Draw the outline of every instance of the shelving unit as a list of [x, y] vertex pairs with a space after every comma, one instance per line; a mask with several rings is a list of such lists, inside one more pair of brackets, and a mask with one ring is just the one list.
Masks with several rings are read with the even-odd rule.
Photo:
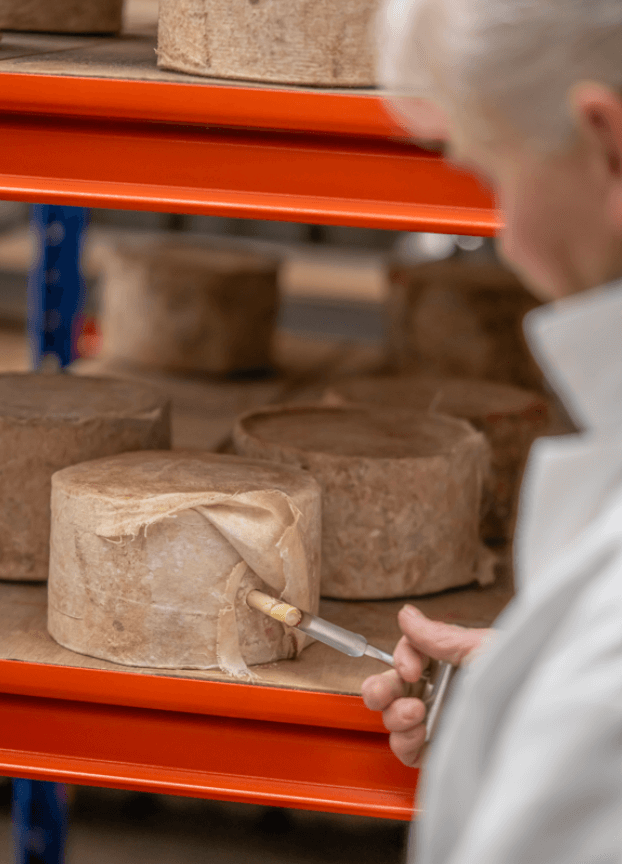
[[[374, 93], [321, 91], [225, 83], [162, 72], [155, 65], [153, 33], [130, 30], [124, 39], [108, 39], [5, 34], [0, 44], [0, 199], [110, 207], [486, 235], [496, 231], [500, 222], [488, 192], [474, 179], [448, 167], [439, 157], [405, 143]], [[45, 590], [41, 586], [0, 584], [0, 772], [8, 775], [408, 819], [412, 813], [416, 773], [400, 766], [390, 751], [380, 718], [365, 710], [359, 695], [361, 680], [377, 668], [374, 662], [335, 657], [321, 645], [313, 645], [300, 659], [259, 671], [257, 683], [234, 682], [219, 673], [135, 671], [79, 657], [54, 645], [45, 631]], [[457, 591], [423, 601], [420, 607], [439, 617], [469, 624], [489, 623], [510, 598], [510, 588], [503, 580], [490, 588]], [[395, 618], [399, 603], [360, 604], [326, 603], [322, 614], [343, 625], [373, 635], [380, 647], [391, 648], [397, 637]]]
[[123, 39], [71, 38], [12, 34], [0, 41], [0, 198], [21, 200], [335, 224], [490, 235], [500, 224], [490, 196], [475, 179], [448, 166], [439, 157], [407, 144], [373, 92], [270, 88], [206, 80], [158, 70], [155, 64], [155, 41], [149, 36], [131, 35]]

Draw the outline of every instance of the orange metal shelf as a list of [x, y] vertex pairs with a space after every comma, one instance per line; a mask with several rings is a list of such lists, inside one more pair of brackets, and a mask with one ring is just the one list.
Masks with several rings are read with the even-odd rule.
[[[438, 157], [405, 143], [375, 95], [216, 84], [176, 83], [0, 72], [0, 198], [81, 205], [486, 235], [496, 232], [501, 222], [490, 194], [473, 178], [451, 168]], [[406, 819], [411, 817], [417, 773], [402, 767], [391, 753], [380, 721], [353, 696], [2, 660], [0, 664], [0, 772], [9, 775]]]
[[389, 750], [387, 737], [377, 717], [367, 711], [358, 697], [230, 683], [223, 683], [0, 660], [0, 774], [219, 799], [401, 819], [412, 817], [416, 772], [401, 766]]
[[500, 226], [490, 193], [475, 179], [448, 166], [441, 158], [394, 138], [399, 133], [375, 95], [205, 84], [191, 84], [27, 74], [0, 73], [0, 198], [254, 218], [489, 235]]

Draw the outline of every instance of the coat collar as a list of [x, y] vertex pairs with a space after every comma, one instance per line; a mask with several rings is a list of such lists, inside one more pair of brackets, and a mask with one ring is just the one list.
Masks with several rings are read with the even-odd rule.
[[549, 382], [560, 398], [577, 427], [586, 430], [613, 430], [622, 426], [622, 280], [535, 309], [526, 316], [524, 328], [528, 343]]

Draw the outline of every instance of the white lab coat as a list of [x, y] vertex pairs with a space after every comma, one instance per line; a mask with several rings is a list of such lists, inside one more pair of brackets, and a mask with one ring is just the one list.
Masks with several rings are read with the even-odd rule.
[[422, 793], [423, 816], [418, 818], [410, 853], [412, 864], [610, 864], [622, 862], [622, 281], [536, 310], [528, 316], [525, 329], [533, 352], [582, 433], [538, 440], [534, 445], [525, 475], [515, 553], [517, 596], [497, 620], [495, 641], [460, 676], [431, 751]]

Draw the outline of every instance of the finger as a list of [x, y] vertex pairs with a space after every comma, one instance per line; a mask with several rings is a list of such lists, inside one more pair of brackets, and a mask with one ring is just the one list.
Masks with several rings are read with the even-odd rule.
[[398, 622], [407, 640], [415, 650], [434, 659], [446, 661], [457, 666], [466, 656], [479, 647], [485, 637], [491, 632], [487, 629], [472, 629], [428, 619], [422, 612], [413, 606], [405, 605], [398, 614]]
[[421, 677], [422, 673], [428, 662], [428, 658], [417, 650], [411, 643], [406, 636], [402, 636], [395, 649], [393, 655], [396, 670], [404, 681], [411, 682], [417, 682]]
[[393, 701], [383, 713], [383, 722], [386, 729], [390, 732], [408, 732], [425, 721], [426, 709], [424, 704], [421, 700], [414, 698], [401, 697]]
[[395, 670], [391, 669], [383, 673], [371, 676], [364, 681], [362, 687], [362, 694], [366, 707], [373, 711], [384, 711], [395, 700], [404, 695], [404, 684], [399, 675]]
[[389, 745], [394, 754], [402, 763], [408, 767], [417, 767], [425, 742], [426, 729], [423, 723], [406, 732], [392, 732], [389, 737]]

